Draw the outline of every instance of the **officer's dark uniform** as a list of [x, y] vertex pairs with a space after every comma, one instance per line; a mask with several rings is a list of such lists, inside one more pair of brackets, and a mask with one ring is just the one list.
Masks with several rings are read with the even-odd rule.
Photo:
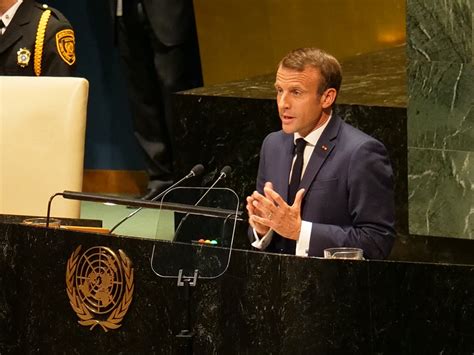
[[[195, 25], [193, 4], [192, 0], [123, 0], [123, 15], [115, 18], [118, 44], [127, 79], [135, 135], [146, 159], [146, 169], [150, 180], [148, 185], [149, 191], [145, 199], [151, 198], [170, 184], [173, 177], [172, 139], [173, 135], [172, 128], [176, 119], [172, 111], [172, 93], [196, 87], [202, 86], [201, 66]], [[117, 0], [112, 0], [112, 8], [115, 15], [117, 7]]]
[[31, 0], [24, 0], [17, 10], [3, 35], [0, 35], [0, 75], [33, 76], [72, 76], [76, 61], [75, 52], [75, 37], [71, 26], [67, 19], [58, 11], [45, 5], [39, 4]]

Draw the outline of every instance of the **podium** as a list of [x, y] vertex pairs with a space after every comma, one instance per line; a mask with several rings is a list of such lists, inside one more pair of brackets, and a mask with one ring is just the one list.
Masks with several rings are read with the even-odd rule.
[[[473, 350], [472, 321], [474, 314], [474, 270], [473, 266], [385, 261], [324, 260], [241, 250], [232, 250], [229, 268], [219, 279], [199, 281], [191, 294], [190, 324], [194, 334], [192, 345], [194, 354], [275, 353], [359, 353], [363, 354], [382, 353], [468, 353]], [[172, 354], [181, 352], [182, 341], [176, 337], [182, 329], [186, 317], [182, 294], [174, 279], [158, 278], [151, 269], [150, 260], [153, 247], [160, 251], [160, 258], [154, 261], [166, 265], [177, 263], [176, 254], [184, 260], [207, 246], [34, 227], [11, 223], [0, 223], [0, 353], [103, 353], [107, 352]], [[126, 253], [131, 262], [134, 274], [133, 298], [119, 328], [106, 332], [99, 326], [92, 328], [80, 325], [67, 294], [66, 272], [69, 260], [79, 245], [85, 250], [99, 246]], [[237, 234], [236, 239], [248, 236]]]

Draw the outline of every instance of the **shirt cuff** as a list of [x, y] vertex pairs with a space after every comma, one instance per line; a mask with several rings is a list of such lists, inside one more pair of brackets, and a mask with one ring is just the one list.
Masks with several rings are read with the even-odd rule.
[[257, 233], [255, 229], [253, 229], [253, 234], [255, 238], [255, 240], [251, 245], [256, 248], [262, 250], [266, 249], [270, 243], [272, 239], [273, 234], [273, 230], [270, 229], [265, 235], [260, 238]]
[[312, 223], [306, 221], [302, 221], [302, 223], [299, 238], [296, 243], [296, 250], [295, 255], [300, 256], [308, 256], [310, 240], [311, 239]]

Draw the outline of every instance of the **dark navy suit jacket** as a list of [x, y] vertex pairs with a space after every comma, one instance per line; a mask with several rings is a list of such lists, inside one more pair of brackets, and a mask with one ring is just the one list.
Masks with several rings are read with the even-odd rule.
[[[148, 20], [152, 30], [158, 40], [164, 45], [168, 47], [176, 46], [181, 44], [190, 38], [194, 40], [195, 32], [195, 26], [193, 0], [123, 0], [123, 12], [131, 11], [130, 7], [136, 7], [138, 2], [141, 2], [144, 6], [145, 15]], [[111, 17], [115, 22], [115, 15], [117, 7], [117, 0], [110, 0], [109, 3]]]
[[193, 0], [143, 0], [148, 19], [155, 34], [162, 43], [167, 46], [175, 46], [182, 43], [190, 37], [190, 34], [194, 34], [195, 28], [194, 19], [193, 4]]
[[[387, 257], [392, 247], [395, 235], [394, 218], [393, 173], [385, 147], [382, 143], [344, 122], [334, 114], [321, 136], [308, 163], [299, 188], [305, 188], [305, 193], [302, 205], [302, 220], [313, 223], [308, 254], [312, 256], [323, 256], [323, 250], [332, 247], [356, 247], [364, 249], [364, 257], [382, 259]], [[256, 190], [262, 193], [265, 182], [273, 182], [274, 190], [287, 200], [289, 176], [293, 157], [293, 134], [285, 134], [282, 130], [268, 135], [262, 144]], [[275, 243], [274, 239], [269, 247], [271, 252]], [[275, 239], [281, 238], [277, 234]]]

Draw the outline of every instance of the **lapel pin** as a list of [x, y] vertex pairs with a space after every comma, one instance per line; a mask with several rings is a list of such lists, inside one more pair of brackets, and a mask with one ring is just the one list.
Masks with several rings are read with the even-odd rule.
[[327, 151], [328, 149], [329, 148], [325, 145], [322, 145], [321, 148], [322, 150]]
[[26, 48], [20, 48], [17, 52], [17, 64], [21, 67], [26, 67], [29, 63], [31, 55], [31, 52]]

